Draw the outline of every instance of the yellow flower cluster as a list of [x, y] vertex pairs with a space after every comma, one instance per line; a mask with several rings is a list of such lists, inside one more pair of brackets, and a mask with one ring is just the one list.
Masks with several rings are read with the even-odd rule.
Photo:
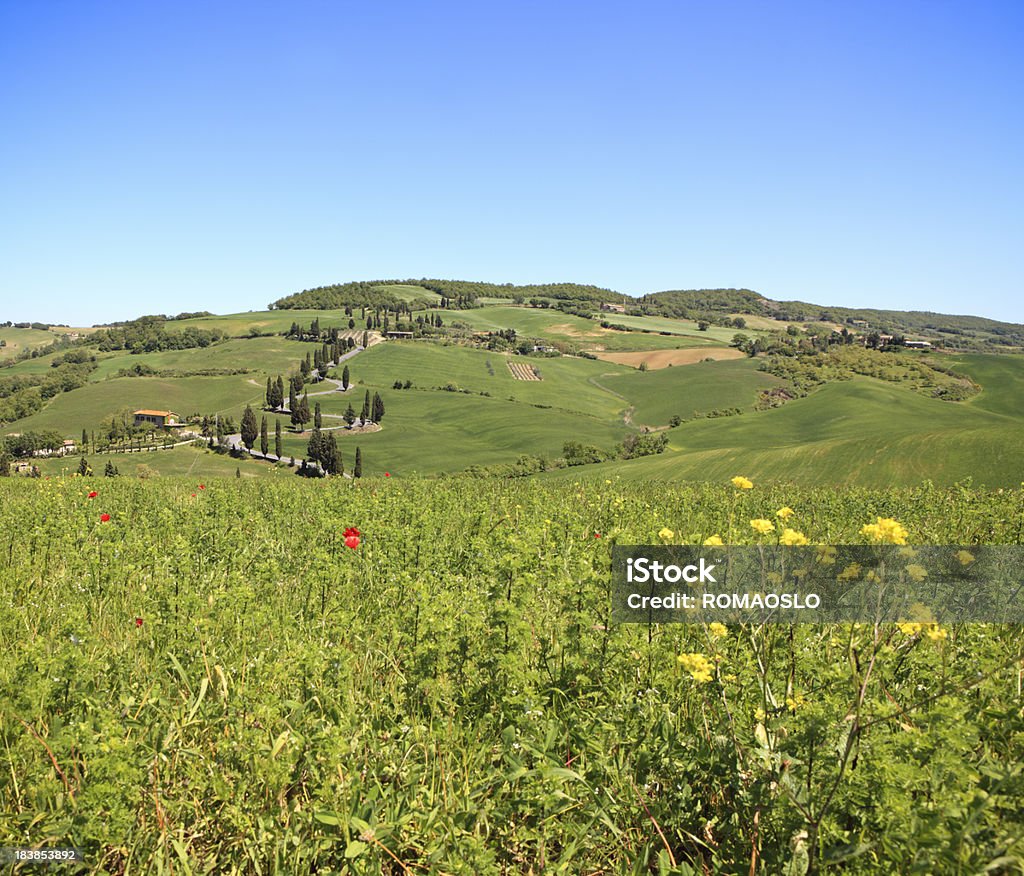
[[906, 544], [908, 531], [894, 519], [878, 517], [875, 523], [864, 525], [861, 530], [861, 535], [875, 542], [902, 545]]
[[708, 630], [715, 639], [723, 638], [728, 636], [728, 628], [723, 624], [719, 622], [713, 622], [709, 624]]
[[792, 508], [786, 506], [776, 511], [776, 516], [785, 521], [795, 514]]
[[932, 641], [940, 641], [947, 638], [948, 632], [937, 623], [933, 622], [928, 623], [920, 622], [901, 622], [896, 625], [902, 633], [908, 636], [914, 636], [918, 635], [923, 631]]
[[703, 541], [704, 546], [722, 546], [724, 543], [722, 539], [719, 535], [715, 534], [707, 538]]
[[753, 488], [753, 483], [748, 478], [741, 476], [736, 476], [731, 479], [731, 483], [738, 489], [748, 490]]
[[663, 527], [658, 534], [662, 540], [667, 542], [672, 540], [675, 535], [674, 531], [667, 527]]
[[974, 562], [975, 556], [968, 551], [962, 549], [955, 554], [955, 556], [962, 566], [966, 566]]
[[909, 564], [905, 570], [908, 576], [914, 581], [918, 583], [923, 582], [928, 573], [925, 568], [918, 564]]
[[684, 669], [690, 674], [694, 681], [701, 683], [707, 683], [712, 681], [714, 667], [711, 661], [701, 653], [693, 652], [679, 655], [677, 659]]
[[769, 520], [762, 518], [750, 520], [750, 525], [758, 534], [766, 535], [774, 530], [774, 524]]
[[809, 539], [801, 532], [788, 528], [784, 528], [780, 540], [780, 544], [790, 546], [799, 546], [809, 544]]

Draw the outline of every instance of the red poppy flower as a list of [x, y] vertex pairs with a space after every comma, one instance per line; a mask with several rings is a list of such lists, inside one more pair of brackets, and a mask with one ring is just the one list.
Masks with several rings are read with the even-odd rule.
[[90, 491], [88, 494], [88, 499], [92, 499], [98, 496], [98, 492], [94, 490], [95, 491]]
[[390, 472], [386, 472], [384, 473], [385, 477], [391, 477], [391, 476]]
[[356, 527], [350, 527], [345, 529], [344, 534], [345, 537], [354, 536], [358, 537], [362, 534]]
[[594, 534], [594, 538], [601, 538], [601, 534], [599, 532], [595, 532]]
[[137, 628], [142, 626], [143, 624], [143, 618], [139, 617], [135, 617], [135, 625]]
[[359, 536], [355, 535], [349, 535], [351, 536], [346, 536], [344, 540], [345, 544], [348, 548], [355, 549], [359, 547], [360, 541]]
[[192, 493], [191, 496], [192, 497], [196, 497], [197, 495], [196, 493]]
[[205, 490], [206, 488], [204, 484], [200, 484], [199, 487], [200, 490]]
[[111, 518], [110, 514], [108, 513], [104, 513], [100, 515], [100, 521], [103, 522], [109, 522]]

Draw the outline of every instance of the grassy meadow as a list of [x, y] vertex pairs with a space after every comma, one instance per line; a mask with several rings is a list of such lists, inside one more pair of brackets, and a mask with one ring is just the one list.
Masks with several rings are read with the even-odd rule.
[[[892, 490], [704, 486], [367, 479], [362, 482], [189, 478], [65, 479], [0, 482], [1, 565], [0, 661], [0, 845], [77, 846], [84, 862], [67, 872], [378, 873], [722, 873], [1013, 873], [1024, 856], [1024, 715], [1019, 686], [1024, 649], [1018, 629], [994, 626], [798, 625], [793, 627], [609, 625], [608, 558], [613, 543], [700, 542], [715, 534], [737, 544], [759, 539], [746, 521], [793, 508], [788, 524], [816, 539], [857, 544], [863, 525], [883, 515], [900, 521], [911, 543], [1016, 543], [1024, 517], [1024, 492], [926, 488]], [[362, 532], [355, 549], [342, 541], [348, 526]]]

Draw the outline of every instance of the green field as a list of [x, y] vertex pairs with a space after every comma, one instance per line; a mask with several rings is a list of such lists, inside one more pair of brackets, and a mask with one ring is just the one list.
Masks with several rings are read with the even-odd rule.
[[607, 321], [611, 324], [622, 325], [657, 332], [666, 332], [700, 341], [710, 341], [727, 346], [737, 333], [743, 333], [750, 337], [760, 333], [748, 328], [744, 329], [728, 328], [713, 325], [701, 332], [695, 321], [649, 316], [635, 316], [613, 313], [601, 313], [598, 319]]
[[[590, 320], [553, 309], [545, 309], [516, 306], [487, 306], [466, 310], [436, 310], [448, 326], [456, 322], [465, 324], [478, 331], [495, 331], [511, 328], [524, 337], [537, 338], [569, 344], [583, 350], [636, 351], [720, 345], [721, 341], [695, 331], [693, 336], [649, 334], [641, 332], [625, 332], [601, 328], [599, 319]], [[735, 332], [729, 334], [730, 339]]]
[[[101, 476], [108, 459], [116, 466], [121, 477], [188, 477], [198, 479], [234, 477], [237, 468], [243, 478], [267, 477], [284, 478], [293, 471], [286, 466], [279, 467], [249, 458], [238, 458], [188, 446], [180, 446], [169, 450], [147, 451], [139, 453], [87, 453], [86, 457], [96, 477]], [[71, 477], [77, 475], [81, 456], [72, 455], [62, 458], [33, 460], [43, 477]]]
[[101, 431], [114, 415], [142, 408], [170, 410], [183, 417], [193, 413], [231, 415], [238, 419], [246, 403], [261, 405], [265, 396], [265, 380], [254, 386], [245, 375], [215, 377], [161, 378], [119, 378], [97, 382], [57, 396], [42, 411], [3, 427], [3, 433], [47, 430], [52, 429], [69, 436], [78, 436], [82, 429]]
[[[898, 519], [912, 544], [1015, 543], [1024, 509], [1024, 491], [766, 488], [752, 469], [755, 487], [514, 483], [371, 478], [360, 482], [212, 478], [193, 470], [188, 478], [1, 480], [0, 744], [0, 846], [77, 847], [86, 873], [435, 873], [784, 874], [813, 869], [859, 876], [905, 872], [1012, 874], [1024, 859], [1024, 728], [1018, 684], [1024, 648], [1018, 627], [989, 624], [630, 625], [609, 623], [609, 555], [611, 545], [698, 540], [717, 533], [738, 544], [757, 541], [748, 522], [790, 505], [793, 525], [815, 540], [863, 544], [862, 526], [882, 516]], [[347, 527], [362, 531], [357, 548], [343, 546]]]
[[[1024, 481], [1024, 451], [1020, 417], [1005, 412], [1018, 403], [1012, 391], [994, 390], [986, 403], [999, 410], [989, 410], [975, 402], [952, 403], [927, 398], [895, 385], [867, 378], [856, 378], [820, 387], [809, 396], [768, 411], [718, 419], [695, 420], [670, 431], [670, 448], [664, 455], [553, 473], [547, 477], [607, 476], [611, 473], [629, 479], [690, 480], [720, 480], [745, 471], [758, 471], [762, 478], [805, 485], [831, 483], [879, 487], [919, 483], [926, 478], [943, 485], [966, 479], [992, 487], [1013, 487]], [[1004, 379], [1021, 373], [1022, 360], [991, 361], [981, 356], [981, 370], [993, 369]]]
[[714, 410], [737, 408], [747, 411], [752, 410], [761, 390], [784, 386], [781, 379], [757, 370], [758, 362], [750, 358], [730, 361], [706, 362], [645, 372], [629, 369], [627, 373], [601, 376], [600, 384], [627, 398], [635, 408], [632, 418], [637, 425], [665, 426], [675, 414], [684, 419], [703, 415]]
[[0, 361], [14, 358], [26, 350], [45, 346], [53, 342], [56, 336], [48, 331], [27, 328], [23, 329], [8, 327], [0, 327], [0, 339], [6, 342], [5, 346], [0, 347]]

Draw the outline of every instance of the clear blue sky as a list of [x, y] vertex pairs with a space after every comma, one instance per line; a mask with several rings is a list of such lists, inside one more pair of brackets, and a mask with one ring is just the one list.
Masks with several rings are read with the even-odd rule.
[[0, 0], [0, 318], [86, 324], [156, 312], [249, 310], [302, 288], [354, 279], [437, 277], [513, 282], [577, 281], [637, 294], [671, 288], [747, 286], [771, 297], [847, 305], [967, 312], [1024, 323], [1024, 4], [1019, 2], [681, 3], [290, 2], [156, 3]]

